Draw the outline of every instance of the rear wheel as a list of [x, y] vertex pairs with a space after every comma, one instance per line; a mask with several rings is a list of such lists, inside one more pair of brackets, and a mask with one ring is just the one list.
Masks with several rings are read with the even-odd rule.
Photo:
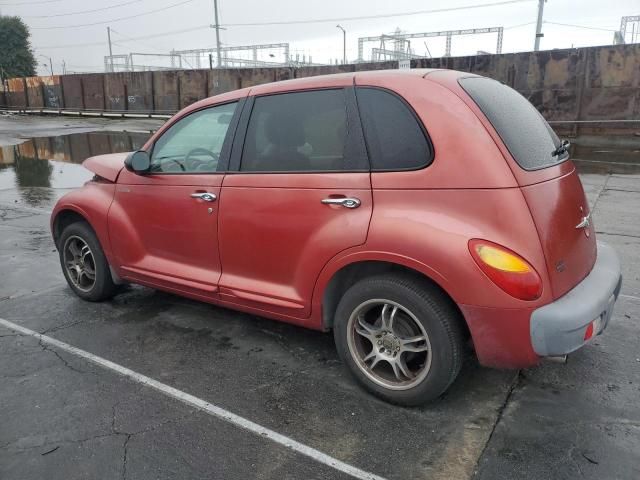
[[89, 225], [84, 222], [77, 222], [67, 226], [60, 235], [59, 246], [60, 260], [64, 276], [72, 290], [80, 297], [89, 301], [101, 301], [112, 297], [117, 292], [117, 287], [114, 283], [103, 251], [95, 234]]
[[356, 379], [369, 391], [390, 402], [410, 406], [424, 403], [441, 395], [455, 379], [461, 367], [463, 352], [463, 335], [458, 311], [449, 299], [435, 286], [412, 277], [399, 276], [376, 276], [359, 281], [346, 292], [338, 305], [334, 326], [334, 335], [338, 351]]

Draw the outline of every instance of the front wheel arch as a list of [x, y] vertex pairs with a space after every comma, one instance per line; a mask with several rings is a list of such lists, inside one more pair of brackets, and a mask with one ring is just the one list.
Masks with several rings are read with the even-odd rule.
[[118, 285], [126, 283], [117, 273], [114, 269], [110, 260], [109, 256], [105, 250], [103, 242], [98, 234], [98, 233], [89, 220], [84, 214], [74, 209], [68, 208], [64, 208], [57, 212], [56, 213], [51, 223], [51, 228], [55, 246], [59, 251], [60, 247], [59, 242], [63, 231], [68, 226], [77, 222], [81, 222], [87, 225], [95, 235], [107, 259], [110, 268], [110, 272], [113, 282]]
[[65, 228], [70, 225], [77, 222], [83, 222], [90, 226], [95, 234], [95, 229], [84, 215], [75, 210], [66, 208], [57, 212], [52, 222], [52, 233], [55, 245], [59, 250], [59, 243], [60, 237]]

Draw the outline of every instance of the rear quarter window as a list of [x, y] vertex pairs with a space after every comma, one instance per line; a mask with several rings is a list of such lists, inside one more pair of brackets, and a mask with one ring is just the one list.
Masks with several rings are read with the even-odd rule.
[[467, 77], [459, 80], [460, 85], [478, 106], [490, 122], [519, 166], [525, 170], [537, 170], [555, 165], [569, 158], [568, 151], [557, 155], [553, 153], [561, 144], [560, 140], [553, 130], [539, 112], [528, 100], [515, 90], [497, 81], [482, 77]]
[[420, 169], [430, 164], [433, 158], [433, 150], [422, 126], [409, 106], [398, 96], [390, 92], [378, 88], [358, 87], [356, 91], [360, 115], [372, 169], [374, 171], [391, 171]]

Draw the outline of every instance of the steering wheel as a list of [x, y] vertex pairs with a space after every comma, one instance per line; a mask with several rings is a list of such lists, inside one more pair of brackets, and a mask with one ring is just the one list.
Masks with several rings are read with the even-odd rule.
[[214, 160], [219, 160], [219, 155], [209, 150], [204, 148], [199, 147], [193, 149], [188, 152], [184, 159], [184, 163], [190, 171], [194, 171], [199, 166], [206, 162], [199, 161], [190, 157], [197, 155], [203, 155], [210, 156]]

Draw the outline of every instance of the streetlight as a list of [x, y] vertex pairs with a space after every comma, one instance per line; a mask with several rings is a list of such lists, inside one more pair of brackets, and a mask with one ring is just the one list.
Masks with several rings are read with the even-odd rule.
[[51, 76], [53, 76], [54, 75], [53, 70], [53, 66], [51, 57], [48, 57], [44, 55], [40, 54], [38, 55], [48, 60], [49, 62], [49, 64], [43, 63], [43, 66], [49, 66], [51, 71]]
[[346, 58], [346, 30], [339, 24], [335, 26], [338, 28], [343, 31], [343, 64], [345, 64], [347, 63]]

